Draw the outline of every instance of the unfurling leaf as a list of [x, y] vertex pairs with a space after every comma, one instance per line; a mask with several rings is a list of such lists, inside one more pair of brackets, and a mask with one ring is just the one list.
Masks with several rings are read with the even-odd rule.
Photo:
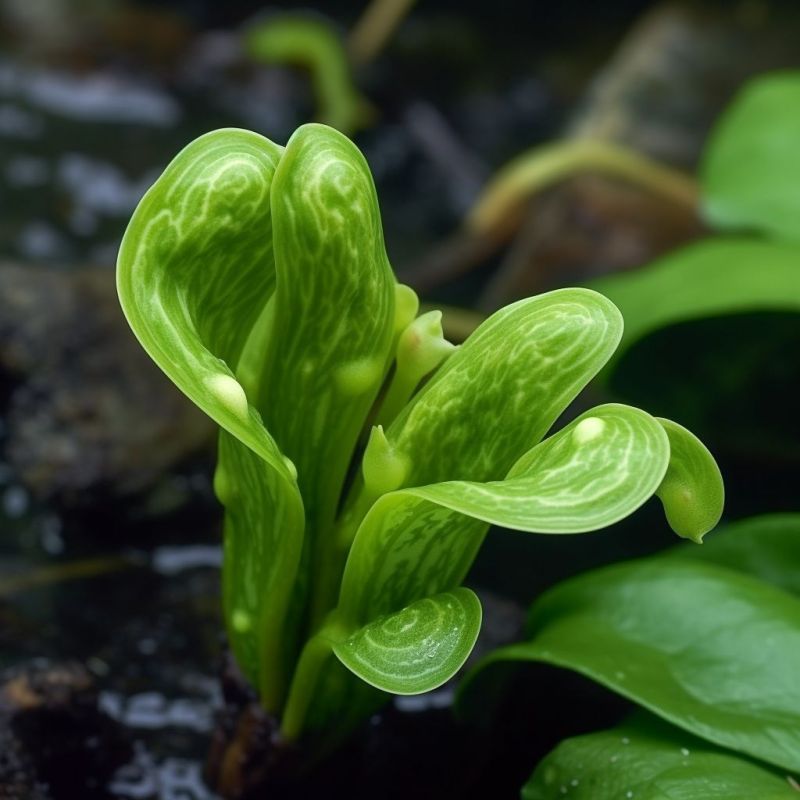
[[478, 598], [469, 589], [461, 588], [419, 600], [401, 610], [375, 620], [333, 646], [334, 653], [349, 669], [363, 680], [379, 689], [397, 694], [417, 694], [434, 689], [452, 677], [462, 666], [475, 644], [481, 623], [481, 608]]

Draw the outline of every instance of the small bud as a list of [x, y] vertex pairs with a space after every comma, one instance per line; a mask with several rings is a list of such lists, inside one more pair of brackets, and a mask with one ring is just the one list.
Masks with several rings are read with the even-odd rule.
[[370, 495], [379, 496], [401, 487], [408, 473], [408, 464], [405, 458], [390, 444], [381, 425], [373, 427], [363, 456], [362, 467], [365, 487]]
[[456, 346], [444, 339], [441, 321], [442, 317], [441, 311], [435, 310], [423, 314], [406, 327], [400, 338], [397, 349], [397, 371], [402, 377], [403, 384], [415, 387], [423, 377], [440, 365], [443, 360], [455, 350]]

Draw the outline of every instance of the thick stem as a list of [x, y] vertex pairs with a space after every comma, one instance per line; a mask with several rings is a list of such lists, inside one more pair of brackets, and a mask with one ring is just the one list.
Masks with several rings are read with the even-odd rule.
[[281, 722], [281, 735], [285, 742], [296, 742], [303, 731], [307, 713], [322, 671], [328, 659], [332, 657], [332, 646], [334, 641], [344, 638], [344, 633], [335, 618], [331, 617], [314, 636], [307, 641], [302, 651], [295, 670]]

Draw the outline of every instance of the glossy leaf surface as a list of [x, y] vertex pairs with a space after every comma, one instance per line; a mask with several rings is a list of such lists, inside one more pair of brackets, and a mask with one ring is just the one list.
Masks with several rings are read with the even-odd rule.
[[704, 534], [716, 526], [721, 516], [724, 504], [724, 488], [721, 474], [716, 462], [705, 446], [689, 431], [671, 420], [659, 419], [669, 438], [670, 458], [669, 467], [656, 493], [662, 501], [667, 519], [673, 530], [681, 536], [700, 543]]
[[757, 516], [722, 526], [706, 539], [703, 547], [679, 546], [665, 553], [662, 557], [685, 558], [713, 563], [752, 575], [764, 581], [796, 595], [800, 595], [800, 514], [785, 513]]
[[522, 800], [620, 800], [633, 798], [637, 800], [779, 800], [797, 799], [797, 793], [785, 778], [763, 767], [719, 749], [680, 730], [643, 715], [635, 720], [613, 729], [565, 740], [539, 764], [522, 792]]
[[721, 228], [757, 229], [786, 240], [800, 241], [800, 160], [798, 146], [800, 139], [800, 71], [771, 73], [751, 81], [727, 109], [713, 132], [706, 150], [701, 169], [703, 207], [707, 220]]
[[[364, 624], [374, 614], [386, 614], [419, 598], [452, 588], [462, 580], [489, 523], [513, 529], [542, 533], [574, 533], [596, 530], [629, 515], [658, 490], [670, 462], [669, 439], [661, 423], [640, 410], [618, 405], [596, 407], [529, 451], [515, 464], [506, 480], [486, 483], [448, 482], [387, 493], [375, 504], [360, 527], [349, 556], [342, 586], [340, 610], [349, 624]], [[691, 485], [695, 492], [694, 503], [681, 494], [678, 515], [693, 513], [688, 509], [697, 505], [704, 509], [703, 525], [721, 513], [721, 484]], [[673, 509], [674, 497], [665, 497], [666, 508]], [[695, 535], [701, 536], [707, 528], [695, 528]]]
[[308, 568], [313, 569], [311, 551], [315, 548], [318, 562], [328, 561], [328, 550], [315, 544], [329, 538], [344, 478], [362, 426], [388, 368], [394, 325], [394, 277], [386, 256], [379, 210], [372, 178], [363, 156], [346, 137], [323, 125], [305, 125], [292, 136], [275, 174], [272, 192], [274, 249], [277, 278], [272, 327], [260, 383], [264, 388], [260, 405], [265, 423], [295, 465], [306, 511]]
[[[224, 428], [216, 483], [223, 501], [235, 506], [227, 524], [230, 558], [226, 571], [225, 601], [229, 634], [248, 677], [266, 692], [265, 702], [274, 707], [279, 701], [283, 679], [276, 664], [265, 677], [257, 667], [267, 653], [274, 654], [282, 635], [282, 613], [289, 601], [303, 538], [302, 502], [292, 467], [262, 423], [259, 414], [236, 376], [236, 367], [252, 330], [275, 287], [270, 198], [273, 176], [283, 149], [255, 134], [234, 129], [217, 131], [199, 138], [178, 155], [140, 202], [124, 237], [118, 261], [117, 280], [121, 304], [131, 326], [147, 351], [179, 388]], [[272, 564], [248, 565], [244, 547], [270, 551]], [[275, 510], [254, 529], [248, 526], [262, 514], [266, 502]], [[256, 547], [255, 529], [265, 537]]]
[[569, 580], [545, 594], [531, 609], [530, 641], [499, 650], [491, 659], [535, 660], [571, 668], [606, 686], [699, 737], [790, 770], [800, 770], [800, 600], [756, 579], [718, 566], [675, 559], [652, 559], [609, 567]]
[[404, 486], [416, 486], [447, 480], [500, 480], [523, 453], [541, 440], [563, 410], [612, 355], [622, 333], [622, 319], [613, 304], [593, 291], [578, 289], [563, 289], [523, 300], [498, 311], [485, 321], [445, 363], [386, 430], [387, 440], [408, 463]]
[[452, 677], [463, 665], [475, 644], [481, 624], [481, 606], [475, 594], [465, 587], [419, 600], [401, 610], [375, 620], [333, 646], [334, 653], [350, 670], [372, 686], [396, 694], [417, 694], [434, 689]]

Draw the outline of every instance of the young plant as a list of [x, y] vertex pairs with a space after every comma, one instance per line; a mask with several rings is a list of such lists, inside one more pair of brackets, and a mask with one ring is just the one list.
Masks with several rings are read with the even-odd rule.
[[250, 132], [230, 129], [209, 133], [183, 149], [141, 201], [124, 236], [118, 263], [118, 289], [124, 312], [143, 346], [168, 376], [221, 427], [215, 489], [225, 509], [223, 604], [231, 648], [266, 709], [281, 721], [285, 740], [313, 734], [333, 742], [385, 700], [385, 693], [410, 694], [428, 691], [454, 676], [474, 646], [481, 620], [480, 602], [462, 583], [491, 523], [520, 531], [563, 534], [597, 530], [627, 516], [656, 493], [663, 502], [669, 522], [679, 535], [698, 541], [720, 518], [723, 495], [719, 471], [703, 445], [683, 427], [622, 404], [596, 407], [544, 438], [574, 398], [611, 356], [622, 335], [622, 318], [612, 302], [588, 289], [564, 289], [517, 302], [488, 318], [459, 349], [444, 340], [438, 311], [417, 316], [418, 300], [410, 289], [396, 283], [385, 252], [379, 210], [370, 171], [355, 145], [331, 128], [315, 124], [299, 128], [284, 148]]

